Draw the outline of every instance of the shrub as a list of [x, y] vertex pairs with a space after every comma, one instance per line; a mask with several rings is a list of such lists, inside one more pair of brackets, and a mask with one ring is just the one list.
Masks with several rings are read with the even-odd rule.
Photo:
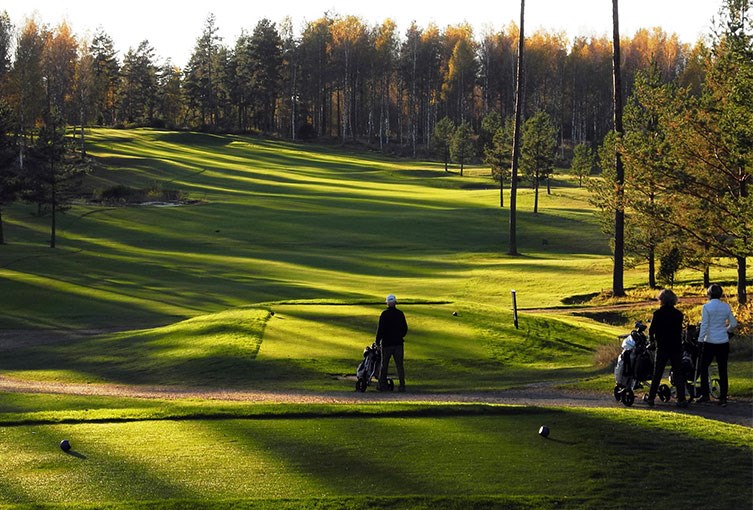
[[681, 266], [682, 260], [682, 255], [680, 251], [677, 247], [672, 247], [669, 252], [663, 255], [660, 260], [660, 266], [657, 277], [660, 281], [667, 284], [671, 287], [674, 285], [675, 275]]
[[98, 199], [106, 204], [113, 205], [117, 205], [138, 204], [149, 201], [160, 202], [181, 202], [186, 200], [188, 195], [185, 191], [174, 189], [163, 189], [160, 184], [153, 184], [150, 188], [144, 189], [136, 188], [132, 188], [125, 185], [116, 185], [106, 189], [98, 193]]
[[116, 185], [102, 191], [100, 197], [103, 202], [110, 204], [116, 204], [131, 203], [139, 192], [139, 191], [124, 185]]
[[599, 368], [605, 368], [614, 369], [615, 364], [618, 357], [622, 351], [621, 341], [615, 340], [615, 342], [597, 347], [594, 353], [594, 364]]
[[307, 122], [299, 127], [297, 133], [297, 137], [301, 140], [307, 141], [315, 139], [317, 135], [316, 131], [312, 125]]

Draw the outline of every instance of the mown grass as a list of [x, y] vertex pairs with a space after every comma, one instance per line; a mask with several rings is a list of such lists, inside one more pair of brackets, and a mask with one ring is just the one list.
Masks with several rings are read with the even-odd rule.
[[[354, 374], [363, 349], [374, 341], [374, 324], [382, 304], [350, 304], [275, 304], [274, 310], [246, 308], [230, 310], [189, 319], [172, 325], [151, 329], [111, 333], [69, 342], [14, 349], [12, 356], [0, 358], [0, 368], [7, 377], [29, 380], [94, 384], [111, 383], [135, 385], [171, 385], [288, 391], [293, 390], [348, 392], [353, 390], [353, 380], [344, 378]], [[496, 316], [486, 309], [475, 310], [444, 304], [408, 304], [402, 305], [409, 318], [409, 341], [406, 348], [410, 361], [408, 370], [411, 389], [418, 392], [492, 391], [535, 382], [581, 378], [595, 374], [592, 359], [594, 350], [603, 340], [602, 331], [537, 317], [527, 317], [516, 331], [509, 311]]]
[[[751, 503], [750, 493], [736, 490], [748, 482], [751, 471], [751, 431], [746, 427], [727, 426], [690, 416], [643, 412], [624, 413], [617, 410], [557, 410], [496, 406], [419, 406], [412, 412], [404, 407], [392, 412], [389, 406], [379, 406], [379, 414], [367, 409], [365, 416], [351, 408], [351, 416], [303, 415], [218, 420], [160, 421], [158, 427], [148, 421], [3, 427], [0, 432], [4, 444], [11, 445], [0, 468], [0, 494], [4, 502], [104, 504], [125, 508], [133, 501], [182, 500], [207, 502], [255, 499], [298, 499], [317, 501], [321, 498], [387, 497], [397, 505], [406, 494], [428, 499], [442, 497], [458, 502], [479, 497], [514, 499], [540, 498], [541, 507], [570, 499], [578, 503], [572, 507], [622, 507], [629, 502], [639, 508], [675, 501], [690, 506], [708, 490], [701, 484], [691, 484], [675, 494], [667, 490], [667, 479], [672, 477], [678, 462], [691, 480], [708, 476], [707, 465], [714, 465], [719, 489], [711, 508], [744, 508]], [[651, 473], [624, 467], [647, 465], [647, 452], [663, 462], [650, 463]], [[73, 452], [64, 455], [56, 446], [63, 436], [71, 441]], [[546, 423], [552, 431], [548, 440], [538, 436], [537, 429]]]
[[[611, 373], [594, 365], [594, 354], [625, 328], [581, 317], [524, 310], [563, 305], [571, 297], [609, 289], [612, 269], [607, 242], [599, 232], [584, 191], [563, 177], [533, 216], [530, 190], [520, 190], [519, 257], [507, 256], [507, 210], [496, 207], [499, 195], [483, 169], [461, 178], [436, 164], [379, 158], [336, 149], [243, 137], [170, 132], [94, 130], [88, 140], [100, 167], [85, 184], [91, 193], [116, 185], [181, 189], [199, 204], [183, 207], [108, 207], [81, 201], [59, 223], [58, 249], [47, 249], [48, 219], [35, 217], [33, 206], [17, 205], [3, 211], [8, 245], [0, 246], [0, 331], [0, 376], [47, 383], [114, 384], [353, 394], [352, 377], [364, 346], [371, 343], [385, 294], [395, 292], [410, 324], [406, 347], [409, 390], [418, 394], [493, 391], [536, 382], [580, 382], [611, 397]], [[577, 410], [373, 402], [348, 406], [285, 405], [207, 400], [30, 394], [0, 394], [0, 440], [8, 459], [0, 469], [0, 505], [120, 508], [631, 508], [675, 504], [713, 508], [750, 508], [751, 430], [692, 417], [631, 409]], [[680, 464], [686, 480], [704, 479], [709, 463], [720, 466], [720, 499], [693, 483], [681, 492], [667, 490]], [[731, 394], [753, 396], [749, 360], [734, 361]], [[510, 290], [517, 290], [521, 329], [513, 327]], [[641, 267], [625, 274], [629, 287], [645, 280]], [[64, 436], [74, 443], [74, 454], [64, 455], [56, 446]], [[24, 339], [27, 331], [48, 331], [44, 342]], [[549, 441], [535, 434], [544, 422], [553, 428]], [[683, 284], [697, 285], [698, 274], [682, 273]], [[715, 275], [729, 280], [735, 268], [720, 268]], [[78, 334], [83, 329], [98, 329], [98, 334]]]
[[[541, 214], [530, 213], [530, 191], [521, 190], [520, 223], [521, 257], [507, 257], [507, 210], [498, 208], [495, 189], [463, 189], [470, 183], [491, 183], [488, 177], [463, 177], [442, 172], [439, 165], [359, 156], [337, 150], [245, 138], [148, 131], [122, 132], [98, 129], [91, 134], [89, 152], [108, 168], [94, 173], [86, 186], [93, 191], [117, 184], [137, 186], [154, 181], [179, 188], [205, 204], [187, 207], [107, 207], [79, 204], [60, 220], [58, 249], [47, 249], [48, 219], [33, 216], [34, 208], [15, 206], [5, 212], [7, 246], [3, 246], [0, 263], [6, 294], [1, 327], [94, 327], [167, 324], [182, 318], [252, 303], [299, 299], [352, 299], [373, 301], [392, 291], [404, 298], [495, 303], [509, 309], [511, 288], [518, 289], [519, 306], [557, 305], [566, 295], [608, 287], [610, 266], [607, 245], [584, 201], [586, 191], [566, 185], [542, 200]], [[540, 278], [549, 282], [546, 290], [536, 283]]]

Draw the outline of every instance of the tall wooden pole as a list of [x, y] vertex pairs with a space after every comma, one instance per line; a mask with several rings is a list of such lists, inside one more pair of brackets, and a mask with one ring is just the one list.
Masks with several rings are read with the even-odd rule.
[[620, 149], [620, 145], [624, 132], [622, 118], [623, 110], [622, 97], [619, 19], [618, 0], [612, 0], [613, 6], [613, 89], [614, 129], [616, 136], [615, 167], [616, 171], [615, 180], [616, 205], [615, 210], [614, 262], [613, 273], [613, 286], [612, 291], [614, 296], [624, 296], [624, 206], [624, 171]]
[[524, 16], [525, 0], [521, 0], [519, 36], [517, 65], [516, 74], [516, 86], [515, 115], [513, 139], [513, 152], [512, 157], [510, 203], [509, 226], [509, 255], [518, 255], [517, 242], [516, 202], [517, 186], [517, 179], [519, 163], [521, 134], [520, 133], [522, 112], [524, 108], [523, 101], [523, 74], [524, 52]]

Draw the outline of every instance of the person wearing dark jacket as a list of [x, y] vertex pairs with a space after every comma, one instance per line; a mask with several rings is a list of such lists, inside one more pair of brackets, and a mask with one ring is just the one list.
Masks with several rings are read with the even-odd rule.
[[397, 300], [394, 294], [389, 294], [386, 299], [387, 308], [381, 313], [376, 334], [376, 343], [380, 346], [381, 354], [381, 364], [378, 388], [382, 390], [386, 389], [389, 362], [390, 356], [394, 358], [399, 380], [398, 391], [405, 391], [404, 358], [404, 337], [407, 333], [408, 328], [404, 313], [396, 307]]
[[668, 360], [670, 361], [673, 373], [677, 375], [681, 383], [677, 385], [677, 407], [687, 407], [682, 361], [682, 346], [683, 314], [675, 308], [677, 297], [670, 289], [665, 289], [660, 292], [658, 299], [662, 305], [654, 312], [649, 329], [649, 339], [656, 344], [656, 355], [654, 371], [650, 388], [646, 401], [649, 406], [653, 406], [657, 391]]

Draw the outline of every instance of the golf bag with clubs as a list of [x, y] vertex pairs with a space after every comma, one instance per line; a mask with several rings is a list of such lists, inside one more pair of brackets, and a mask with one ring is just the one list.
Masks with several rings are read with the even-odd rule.
[[[370, 346], [366, 346], [363, 352], [363, 359], [357, 367], [356, 374], [357, 379], [355, 389], [360, 392], [365, 392], [367, 387], [372, 383], [372, 379], [378, 381], [381, 365], [381, 351], [380, 346], [375, 342]], [[387, 381], [387, 388], [380, 388], [384, 390], [394, 391], [394, 382], [390, 377]]]
[[[674, 389], [680, 384], [685, 384], [687, 394], [691, 400], [699, 398], [703, 393], [701, 379], [701, 360], [703, 356], [703, 350], [704, 344], [699, 341], [700, 324], [696, 325], [688, 324], [683, 331], [683, 373], [679, 377], [671, 371], [670, 374], [670, 381]], [[720, 383], [716, 369], [709, 368], [709, 383], [710, 387], [708, 393], [712, 397], [716, 399], [720, 398]]]
[[638, 320], [631, 332], [624, 339], [622, 343], [622, 351], [617, 360], [614, 373], [615, 377], [614, 398], [627, 406], [631, 406], [635, 398], [634, 390], [643, 387], [644, 382], [650, 383], [653, 374], [654, 360], [654, 353], [649, 344], [648, 338], [645, 332], [648, 327]]

